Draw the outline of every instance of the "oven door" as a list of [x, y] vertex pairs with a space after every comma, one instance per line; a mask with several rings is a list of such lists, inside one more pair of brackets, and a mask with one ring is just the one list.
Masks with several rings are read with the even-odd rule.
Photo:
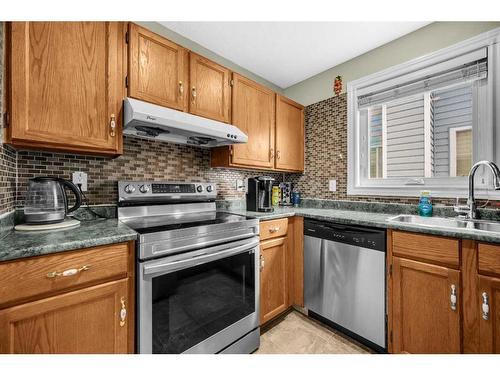
[[259, 326], [259, 238], [253, 238], [140, 263], [138, 273], [138, 319], [139, 353], [216, 353], [224, 349]]

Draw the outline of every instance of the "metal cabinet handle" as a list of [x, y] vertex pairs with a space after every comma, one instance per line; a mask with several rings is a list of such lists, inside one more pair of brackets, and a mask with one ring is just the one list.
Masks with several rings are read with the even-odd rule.
[[127, 312], [125, 304], [125, 297], [121, 297], [120, 302], [121, 302], [120, 319], [120, 327], [123, 327], [125, 324], [126, 320]]
[[264, 267], [265, 264], [264, 259], [264, 258], [261, 254], [260, 256], [260, 271], [262, 271]]
[[46, 277], [48, 278], [63, 277], [73, 276], [82, 272], [90, 269], [91, 265], [84, 265], [83, 267], [77, 268], [68, 269], [60, 272], [56, 271], [51, 272], [47, 273]]
[[457, 298], [456, 287], [453, 283], [451, 286], [450, 304], [451, 310], [455, 311], [457, 308]]
[[489, 318], [489, 298], [487, 293], [483, 291], [482, 296], [482, 317], [484, 320], [488, 320]]
[[111, 137], [115, 137], [116, 135], [116, 118], [115, 114], [111, 114], [110, 119], [110, 135]]
[[280, 229], [280, 227], [271, 227], [270, 229], [269, 227], [269, 232], [272, 233], [278, 232]]
[[278, 161], [280, 158], [280, 152], [281, 151], [277, 150], [276, 154]]
[[182, 96], [184, 92], [184, 88], [183, 83], [182, 81], [179, 81], [179, 94]]
[[270, 148], [270, 158], [273, 159], [275, 155], [274, 154], [274, 149], [272, 148]]
[[196, 93], [196, 88], [194, 87], [192, 87], [192, 102], [195, 103], [197, 94]]

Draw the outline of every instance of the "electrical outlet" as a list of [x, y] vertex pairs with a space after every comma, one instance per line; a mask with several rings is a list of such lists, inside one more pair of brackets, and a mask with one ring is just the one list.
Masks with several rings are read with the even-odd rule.
[[83, 172], [73, 172], [72, 176], [72, 180], [75, 185], [81, 185], [81, 190], [83, 191], [87, 191], [87, 173]]
[[238, 191], [245, 191], [245, 184], [244, 180], [236, 180], [235, 187], [237, 192]]
[[329, 180], [329, 191], [334, 192], [337, 190], [336, 187], [336, 181], [334, 178], [333, 180]]

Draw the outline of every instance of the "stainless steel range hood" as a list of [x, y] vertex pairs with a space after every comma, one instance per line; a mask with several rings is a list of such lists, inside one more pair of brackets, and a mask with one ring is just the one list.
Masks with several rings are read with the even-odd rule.
[[207, 148], [240, 143], [246, 143], [248, 140], [248, 136], [236, 127], [232, 125], [208, 119], [187, 113], [175, 110], [130, 98], [126, 98], [124, 102], [124, 134], [142, 138], [152, 139], [169, 142], [193, 145]]

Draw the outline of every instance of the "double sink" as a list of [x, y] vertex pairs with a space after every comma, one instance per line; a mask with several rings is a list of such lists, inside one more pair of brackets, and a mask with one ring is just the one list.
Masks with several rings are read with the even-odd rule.
[[427, 227], [435, 227], [457, 229], [467, 229], [484, 231], [489, 232], [500, 233], [500, 222], [494, 222], [490, 221], [473, 219], [451, 218], [429, 217], [423, 217], [415, 215], [403, 215], [405, 214], [392, 217], [387, 219], [388, 222], [404, 223]]

